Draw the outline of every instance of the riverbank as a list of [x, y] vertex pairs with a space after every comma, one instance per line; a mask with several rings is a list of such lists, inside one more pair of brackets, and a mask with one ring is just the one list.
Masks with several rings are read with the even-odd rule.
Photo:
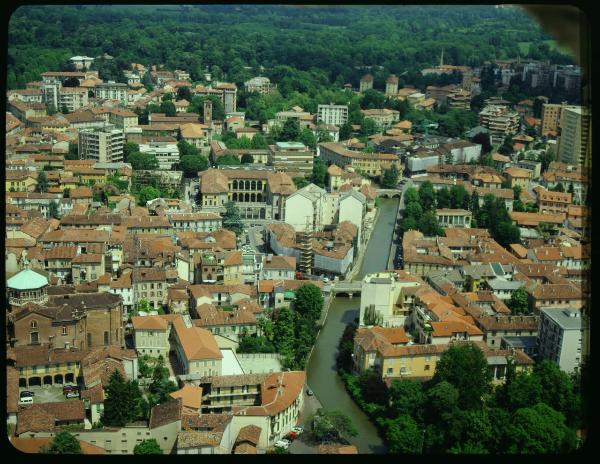
[[358, 253], [356, 260], [352, 268], [349, 272], [345, 277], [345, 280], [352, 280], [358, 272], [362, 267], [362, 265], [366, 250], [368, 247], [369, 241], [376, 226], [378, 221], [381, 207], [376, 207], [372, 217], [372, 226], [365, 230], [365, 235], [362, 246]]
[[[306, 369], [307, 375], [307, 382], [315, 396], [310, 398], [313, 406], [320, 405], [327, 410], [338, 410], [347, 415], [358, 430], [358, 435], [347, 439], [357, 448], [361, 454], [379, 454], [386, 453], [387, 449], [376, 426], [350, 396], [343, 381], [337, 374], [336, 362], [339, 340], [347, 326], [359, 316], [360, 298], [334, 297], [328, 294], [322, 317], [322, 326], [318, 334], [316, 342], [310, 354]], [[366, 247], [359, 256], [351, 277], [359, 280], [366, 274], [384, 270], [387, 263], [398, 205], [398, 199], [382, 199], [380, 206], [374, 213], [373, 227], [368, 231], [369, 237]]]

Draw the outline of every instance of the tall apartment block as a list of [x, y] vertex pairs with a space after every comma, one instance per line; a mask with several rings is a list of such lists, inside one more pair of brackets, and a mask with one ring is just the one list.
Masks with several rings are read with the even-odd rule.
[[577, 108], [577, 106], [569, 105], [565, 102], [558, 104], [553, 104], [545, 103], [542, 107], [541, 135], [547, 135], [552, 132], [557, 135], [562, 125], [562, 116], [564, 108]]
[[79, 132], [78, 147], [79, 159], [91, 159], [100, 162], [116, 162], [123, 161], [123, 152], [125, 139], [123, 130], [114, 129], [109, 126], [102, 129], [84, 129]]
[[591, 126], [590, 114], [587, 108], [579, 107], [567, 108], [563, 109], [561, 134], [558, 149], [558, 161], [569, 164], [584, 164], [587, 157], [591, 154], [590, 149], [591, 145], [590, 140], [590, 124]]
[[507, 135], [513, 135], [518, 132], [520, 119], [518, 113], [505, 106], [489, 105], [484, 108], [479, 114], [479, 119], [480, 125], [488, 129], [492, 139], [492, 143], [501, 143]]
[[582, 341], [585, 328], [584, 318], [579, 310], [571, 308], [543, 308], [540, 312], [540, 317], [538, 333], [538, 355], [540, 359], [548, 359], [557, 363], [561, 370], [569, 373], [579, 366], [582, 360]]
[[317, 118], [318, 121], [321, 121], [326, 124], [330, 124], [339, 127], [344, 124], [348, 121], [348, 105], [338, 105], [330, 104], [328, 105], [318, 105]]
[[373, 88], [373, 82], [374, 78], [371, 74], [367, 74], [361, 78], [359, 86], [359, 90], [361, 93]]
[[386, 86], [385, 95], [388, 96], [393, 96], [397, 94], [398, 93], [398, 89], [399, 79], [398, 77], [392, 74], [387, 78], [386, 82]]

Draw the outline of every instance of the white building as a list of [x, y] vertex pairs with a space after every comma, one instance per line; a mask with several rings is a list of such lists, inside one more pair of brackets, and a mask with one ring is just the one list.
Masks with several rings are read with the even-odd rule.
[[540, 312], [540, 317], [538, 333], [538, 354], [540, 359], [548, 359], [553, 361], [558, 364], [561, 370], [570, 373], [581, 364], [582, 358], [582, 340], [584, 329], [583, 319], [580, 311], [572, 308], [543, 308]]
[[139, 151], [142, 153], [147, 153], [155, 155], [159, 164], [159, 169], [164, 170], [173, 170], [180, 160], [179, 149], [176, 142], [156, 141], [150, 141], [146, 143], [139, 144]]
[[348, 121], [348, 105], [333, 105], [335, 104], [323, 105], [319, 104], [317, 114], [317, 120], [325, 123], [326, 124], [334, 125], [339, 127], [344, 124]]
[[309, 184], [288, 197], [285, 204], [285, 222], [293, 226], [297, 232], [308, 231], [322, 230], [324, 225], [329, 225], [334, 223], [335, 214], [338, 208], [338, 196], [329, 194], [323, 189], [313, 184]]
[[339, 202], [339, 209], [338, 222], [348, 221], [354, 224], [358, 229], [358, 235], [357, 240], [360, 245], [362, 238], [363, 225], [366, 210], [367, 201], [365, 195], [358, 191], [351, 189], [341, 195]]
[[277, 87], [276, 84], [272, 84], [269, 78], [260, 76], [259, 77], [255, 77], [245, 82], [244, 85], [246, 92], [256, 92], [261, 94], [265, 94], [269, 93]]
[[379, 272], [381, 273], [368, 274], [364, 277], [362, 284], [359, 323], [359, 327], [376, 325], [384, 327], [403, 327], [407, 317], [400, 304], [402, 288], [418, 286], [418, 282], [410, 281], [403, 282], [399, 280], [398, 274], [394, 272]]
[[120, 83], [116, 83], [113, 81], [109, 81], [106, 83], [96, 84], [96, 97], [100, 99], [117, 100], [124, 104], [127, 104], [127, 91], [128, 87], [127, 84]]
[[76, 69], [80, 70], [86, 68], [84, 69], [89, 69], [94, 60], [95, 59], [90, 57], [84, 56], [75, 56], [70, 58], [70, 62], [74, 64]]
[[164, 359], [168, 356], [170, 347], [169, 338], [170, 329], [167, 320], [159, 316], [133, 316], [131, 320], [133, 327], [135, 349], [139, 355], [148, 355], [152, 357], [157, 357], [162, 355]]
[[583, 164], [586, 156], [590, 156], [591, 146], [591, 119], [589, 111], [585, 108], [581, 107], [571, 108], [565, 107], [562, 113], [562, 129], [558, 147], [558, 161], [569, 164]]
[[108, 126], [103, 129], [86, 129], [79, 132], [78, 145], [78, 153], [80, 159], [91, 159], [102, 162], [116, 162], [123, 161], [124, 137], [124, 133], [122, 130], [112, 129]]

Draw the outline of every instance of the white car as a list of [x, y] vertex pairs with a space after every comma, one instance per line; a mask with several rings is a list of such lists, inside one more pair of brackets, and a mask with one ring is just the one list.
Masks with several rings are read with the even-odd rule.
[[283, 439], [281, 440], [280, 440], [275, 443], [275, 447], [283, 448], [284, 449], [288, 449], [290, 444], [289, 440]]
[[303, 433], [304, 429], [304, 426], [301, 425], [299, 426], [292, 427], [292, 431], [295, 433], [299, 435]]

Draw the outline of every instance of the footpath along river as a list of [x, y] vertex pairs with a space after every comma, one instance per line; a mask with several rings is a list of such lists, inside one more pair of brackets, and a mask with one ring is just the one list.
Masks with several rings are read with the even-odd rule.
[[[386, 448], [377, 431], [366, 415], [354, 402], [345, 389], [343, 382], [337, 375], [335, 364], [335, 358], [339, 341], [347, 324], [359, 316], [360, 296], [351, 299], [346, 297], [336, 297], [331, 303], [324, 326], [318, 337], [307, 367], [307, 378], [308, 384], [324, 408], [328, 410], [339, 409], [349, 416], [358, 431], [358, 435], [348, 440], [358, 448], [359, 453], [372, 454], [386, 453]], [[399, 199], [381, 199], [379, 216], [370, 238], [360, 270], [355, 279], [359, 280], [366, 274], [385, 270], [393, 234], [395, 218], [399, 204]]]

